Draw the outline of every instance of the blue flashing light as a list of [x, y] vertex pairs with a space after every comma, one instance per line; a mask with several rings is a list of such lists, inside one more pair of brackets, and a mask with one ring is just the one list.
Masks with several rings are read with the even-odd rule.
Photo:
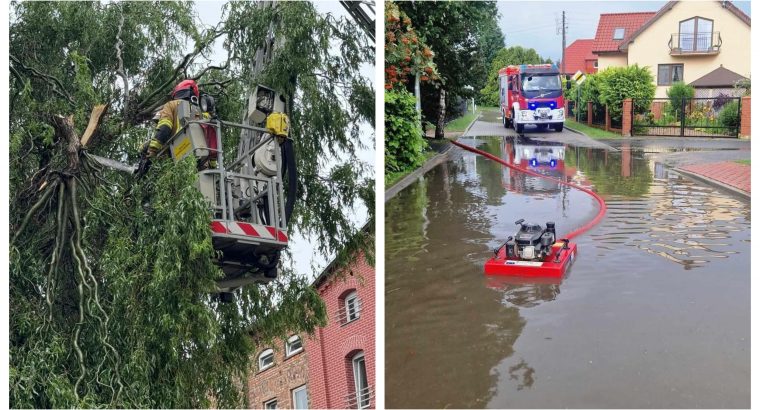
[[536, 167], [538, 166], [538, 162], [537, 159], [534, 158], [530, 160], [530, 164], [532, 167]]
[[551, 168], [552, 168], [556, 167], [557, 163], [555, 159], [551, 159], [549, 163]]

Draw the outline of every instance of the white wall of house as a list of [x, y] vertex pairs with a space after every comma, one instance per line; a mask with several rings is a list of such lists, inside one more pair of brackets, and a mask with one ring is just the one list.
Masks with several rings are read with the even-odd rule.
[[[683, 80], [687, 84], [718, 68], [720, 65], [745, 77], [750, 77], [751, 52], [750, 37], [751, 28], [730, 11], [722, 7], [719, 1], [681, 1], [641, 33], [628, 47], [628, 64], [632, 65], [649, 66], [656, 80], [659, 64], [683, 64]], [[713, 20], [713, 32], [719, 32], [723, 42], [717, 55], [670, 55], [668, 44], [672, 34], [679, 32], [679, 22], [697, 16]], [[667, 86], [657, 86], [656, 97], [666, 97]], [[600, 70], [603, 60], [600, 55]]]
[[628, 63], [628, 59], [626, 53], [611, 53], [609, 54], [602, 54], [598, 55], [598, 71], [604, 70], [605, 68], [612, 67], [625, 67]]

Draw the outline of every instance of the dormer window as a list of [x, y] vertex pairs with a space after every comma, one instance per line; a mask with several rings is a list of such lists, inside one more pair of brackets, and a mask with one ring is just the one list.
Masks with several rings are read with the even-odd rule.
[[613, 40], [622, 40], [624, 37], [625, 32], [625, 28], [615, 28], [613, 36]]

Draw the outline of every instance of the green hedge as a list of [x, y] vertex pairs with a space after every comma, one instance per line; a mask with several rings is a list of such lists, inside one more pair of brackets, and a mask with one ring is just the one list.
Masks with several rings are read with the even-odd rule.
[[385, 172], [398, 172], [412, 169], [422, 164], [424, 157], [423, 151], [426, 145], [422, 135], [420, 114], [415, 109], [415, 96], [404, 90], [387, 90], [385, 94]]

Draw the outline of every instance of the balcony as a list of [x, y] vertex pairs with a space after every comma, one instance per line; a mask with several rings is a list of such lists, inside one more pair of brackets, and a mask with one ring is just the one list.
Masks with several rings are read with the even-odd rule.
[[719, 32], [714, 32], [710, 33], [673, 33], [668, 44], [670, 51], [670, 55], [675, 56], [710, 55], [715, 55], [719, 53], [722, 44], [722, 40]]

